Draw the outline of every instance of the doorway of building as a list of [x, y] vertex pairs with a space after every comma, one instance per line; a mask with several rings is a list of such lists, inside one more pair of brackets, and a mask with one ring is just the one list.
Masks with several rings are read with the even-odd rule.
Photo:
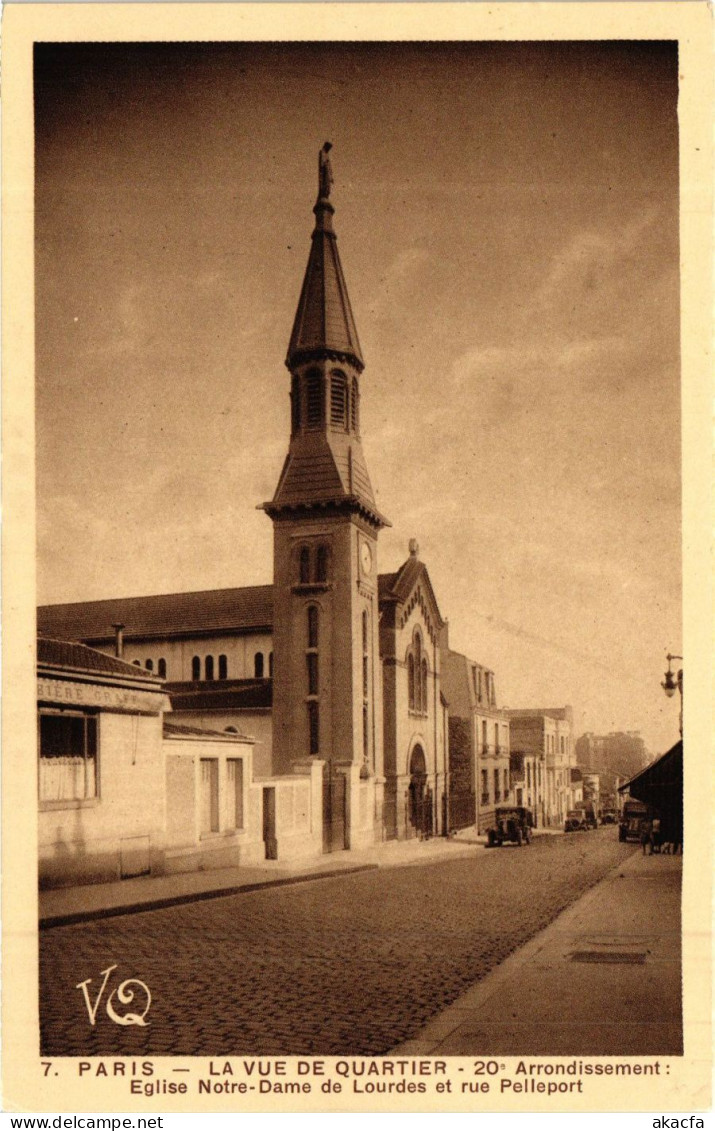
[[201, 758], [200, 763], [201, 784], [200, 789], [200, 831], [202, 835], [218, 831], [219, 826], [218, 819], [218, 760], [214, 758]]
[[329, 760], [324, 766], [323, 789], [323, 852], [328, 853], [345, 850], [348, 846], [347, 837], [346, 802], [346, 776], [333, 772], [332, 764]]
[[418, 744], [414, 748], [411, 755], [409, 768], [410, 780], [408, 791], [408, 809], [407, 836], [430, 836], [432, 831], [432, 796], [427, 780], [427, 772], [425, 755], [422, 747]]
[[275, 787], [264, 787], [263, 792], [263, 838], [265, 849], [265, 860], [277, 860], [276, 817]]

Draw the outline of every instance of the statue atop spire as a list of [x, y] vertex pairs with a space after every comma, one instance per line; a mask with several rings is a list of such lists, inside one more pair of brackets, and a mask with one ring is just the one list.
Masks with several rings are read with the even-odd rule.
[[329, 153], [332, 147], [332, 142], [326, 141], [319, 153], [319, 199], [329, 200], [331, 187], [333, 183], [333, 177]]

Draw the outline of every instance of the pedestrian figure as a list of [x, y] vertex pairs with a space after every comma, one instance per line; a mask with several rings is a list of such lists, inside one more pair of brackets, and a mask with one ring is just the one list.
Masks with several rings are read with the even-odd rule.
[[657, 817], [652, 820], [650, 841], [651, 847], [651, 854], [655, 853], [660, 854], [661, 848], [661, 823], [660, 818]]
[[647, 854], [646, 849], [651, 843], [651, 822], [646, 817], [641, 821], [640, 830], [640, 840], [642, 847], [642, 851], [645, 856]]

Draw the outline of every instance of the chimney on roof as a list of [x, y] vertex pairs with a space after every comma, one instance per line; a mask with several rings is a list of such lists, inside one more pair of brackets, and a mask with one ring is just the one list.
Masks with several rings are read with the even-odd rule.
[[419, 554], [419, 544], [417, 539], [413, 538], [409, 542], [409, 550], [410, 556], [417, 558]]
[[124, 624], [118, 623], [114, 623], [112, 626], [115, 632], [115, 654], [117, 658], [123, 658], [123, 651], [124, 641], [123, 636]]

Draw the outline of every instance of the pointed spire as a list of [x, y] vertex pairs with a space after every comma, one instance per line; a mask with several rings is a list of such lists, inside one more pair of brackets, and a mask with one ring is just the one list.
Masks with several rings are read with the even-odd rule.
[[333, 145], [327, 141], [319, 152], [318, 179], [318, 196], [313, 211], [316, 217], [311, 249], [289, 344], [286, 363], [289, 368], [311, 357], [337, 354], [354, 363], [359, 372], [365, 367], [337, 248], [337, 238], [332, 226], [334, 208], [329, 199], [333, 178], [329, 153]]

